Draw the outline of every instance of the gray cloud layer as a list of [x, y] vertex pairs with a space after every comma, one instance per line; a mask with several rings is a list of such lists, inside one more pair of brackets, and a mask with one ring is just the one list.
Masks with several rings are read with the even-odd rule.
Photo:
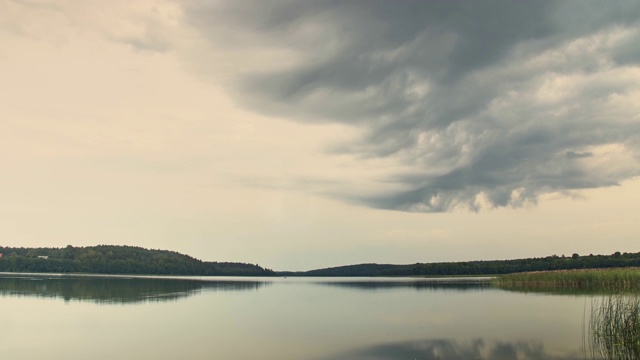
[[541, 194], [610, 186], [638, 175], [640, 152], [640, 121], [637, 103], [640, 98], [640, 4], [636, 1], [601, 2], [503, 1], [294, 1], [224, 2], [220, 4], [194, 0], [184, 7], [187, 21], [213, 42], [260, 51], [271, 49], [290, 52], [297, 60], [293, 65], [265, 64], [257, 71], [238, 73], [235, 92], [239, 101], [253, 110], [284, 116], [299, 122], [339, 122], [362, 128], [366, 134], [356, 142], [336, 147], [332, 151], [370, 158], [391, 158], [413, 170], [380, 180], [397, 184], [396, 190], [349, 198], [374, 207], [412, 211], [447, 211], [461, 206], [475, 210], [483, 207], [516, 206], [535, 201]]

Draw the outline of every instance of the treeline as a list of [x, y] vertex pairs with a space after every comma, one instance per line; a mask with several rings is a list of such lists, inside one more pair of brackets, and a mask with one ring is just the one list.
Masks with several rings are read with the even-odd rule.
[[428, 263], [419, 263], [407, 265], [365, 264], [353, 265], [322, 269], [296, 273], [279, 273], [279, 275], [298, 276], [424, 276], [459, 275], [492, 275], [534, 271], [598, 268], [625, 267], [640, 266], [640, 253], [623, 253], [617, 252], [611, 255], [594, 255], [582, 256], [575, 254], [569, 257], [555, 255], [541, 258], [532, 258], [508, 260]]
[[239, 276], [267, 276], [274, 275], [273, 271], [253, 264], [222, 262], [205, 262], [177, 252], [164, 250], [152, 250], [139, 247], [125, 246], [111, 246], [105, 245], [85, 247], [74, 247], [70, 245], [64, 248], [22, 248], [0, 247], [0, 272], [23, 272], [121, 274], [154, 275]]
[[177, 252], [164, 250], [152, 250], [139, 247], [102, 245], [86, 247], [74, 247], [70, 245], [64, 248], [22, 248], [0, 247], [0, 272], [82, 273], [110, 274], [161, 275], [228, 276], [353, 276], [357, 277], [370, 276], [441, 276], [464, 275], [493, 275], [535, 271], [624, 267], [640, 267], [640, 253], [616, 253], [609, 255], [594, 255], [582, 256], [575, 254], [569, 257], [555, 255], [541, 258], [532, 258], [509, 260], [427, 263], [419, 263], [407, 265], [375, 264], [366, 264], [352, 265], [301, 272], [276, 272], [253, 264], [224, 262], [205, 262]]

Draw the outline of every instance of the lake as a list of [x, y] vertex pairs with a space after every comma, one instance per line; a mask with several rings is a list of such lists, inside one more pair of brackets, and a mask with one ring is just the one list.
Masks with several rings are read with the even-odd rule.
[[580, 359], [591, 358], [585, 341], [585, 318], [592, 301], [592, 295], [525, 293], [495, 289], [482, 279], [360, 278], [260, 278], [72, 276], [20, 274], [1, 274], [0, 279], [0, 352], [3, 359], [141, 359], [280, 359], [309, 359], [316, 360], [355, 359], [462, 360], [492, 359], [503, 360]]

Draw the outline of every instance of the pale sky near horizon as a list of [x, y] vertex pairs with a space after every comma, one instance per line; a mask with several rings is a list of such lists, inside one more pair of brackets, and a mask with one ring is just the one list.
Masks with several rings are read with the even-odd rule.
[[154, 1], [0, 0], [0, 243], [5, 246], [51, 246], [113, 244], [176, 250], [204, 260], [250, 262], [277, 270], [303, 270], [364, 262], [397, 263], [480, 260], [640, 251], [640, 41], [640, 1], [558, 1], [306, 1]]

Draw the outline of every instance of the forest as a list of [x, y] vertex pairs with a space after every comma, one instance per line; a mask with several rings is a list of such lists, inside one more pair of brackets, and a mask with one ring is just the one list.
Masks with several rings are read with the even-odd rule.
[[206, 262], [174, 251], [145, 249], [140, 247], [103, 245], [84, 247], [75, 247], [70, 245], [64, 248], [22, 248], [0, 247], [0, 272], [23, 272], [119, 274], [154, 275], [237, 276], [266, 276], [273, 275], [273, 271], [253, 264], [226, 262]]
[[610, 255], [593, 255], [581, 256], [576, 253], [569, 257], [553, 255], [545, 257], [508, 260], [473, 261], [459, 262], [421, 263], [406, 265], [374, 264], [364, 264], [344, 266], [314, 270], [298, 273], [279, 273], [280, 275], [297, 276], [443, 276], [480, 275], [493, 275], [536, 271], [596, 268], [629, 267], [640, 267], [640, 253], [624, 253], [616, 252]]
[[560, 256], [554, 255], [545, 257], [508, 260], [469, 261], [459, 262], [420, 263], [404, 265], [382, 264], [360, 264], [313, 270], [303, 272], [281, 271], [276, 272], [258, 265], [232, 262], [206, 262], [174, 251], [146, 249], [140, 247], [104, 245], [84, 247], [74, 247], [70, 245], [64, 248], [22, 248], [0, 247], [0, 272], [80, 273], [109, 274], [218, 276], [407, 276], [442, 276], [495, 275], [534, 271], [611, 268], [618, 267], [640, 267], [640, 253], [624, 253], [616, 252], [610, 255], [585, 255]]

